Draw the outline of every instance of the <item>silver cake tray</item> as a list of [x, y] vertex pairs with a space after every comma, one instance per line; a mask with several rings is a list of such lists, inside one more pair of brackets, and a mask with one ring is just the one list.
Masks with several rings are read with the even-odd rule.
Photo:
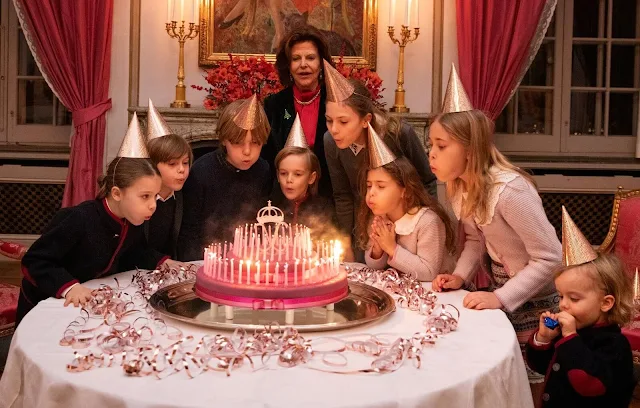
[[[234, 330], [239, 327], [248, 330], [262, 329], [266, 325], [276, 323], [282, 326], [288, 326], [285, 322], [285, 310], [256, 310], [234, 307], [233, 319], [228, 321], [225, 317], [224, 306], [218, 306], [216, 310], [212, 310], [211, 303], [203, 300], [196, 296], [193, 289], [194, 281], [186, 281], [168, 286], [159, 290], [150, 297], [149, 304], [163, 316], [200, 326], [223, 330]], [[359, 283], [349, 283], [349, 293], [346, 298], [334, 304], [333, 311], [325, 307], [316, 307], [294, 310], [293, 325], [299, 332], [307, 332], [337, 330], [348, 328], [382, 319], [395, 310], [395, 302], [393, 298], [383, 291], [374, 287]]]

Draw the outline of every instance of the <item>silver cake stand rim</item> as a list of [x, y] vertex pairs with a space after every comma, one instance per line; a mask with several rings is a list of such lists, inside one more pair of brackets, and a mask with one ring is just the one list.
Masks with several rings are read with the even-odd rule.
[[[318, 324], [295, 324], [291, 325], [279, 324], [283, 327], [291, 326], [300, 332], [312, 332], [338, 330], [350, 328], [383, 319], [396, 310], [395, 300], [387, 293], [380, 289], [366, 284], [355, 282], [349, 282], [349, 293], [345, 299], [335, 304], [335, 309], [339, 310], [339, 303], [349, 299], [353, 300], [358, 308], [365, 308], [373, 303], [377, 308], [377, 314], [350, 319], [342, 322], [330, 322]], [[194, 318], [177, 314], [167, 310], [166, 302], [184, 302], [193, 301], [209, 303], [197, 297], [193, 289], [196, 280], [189, 280], [169, 285], [156, 291], [149, 299], [149, 305], [157, 312], [166, 317], [197, 326], [228, 331], [240, 328], [247, 330], [257, 330], [265, 328], [265, 324], [243, 323], [235, 323], [231, 321], [220, 322], [199, 320]], [[173, 299], [166, 300], [169, 292], [177, 292], [181, 294]], [[379, 300], [380, 305], [378, 308], [378, 303], [370, 298], [374, 296]], [[370, 293], [371, 297], [365, 296]]]

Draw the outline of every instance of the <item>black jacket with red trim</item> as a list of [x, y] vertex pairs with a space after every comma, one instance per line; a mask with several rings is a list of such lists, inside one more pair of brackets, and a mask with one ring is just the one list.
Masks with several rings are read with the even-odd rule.
[[634, 387], [632, 354], [630, 345], [617, 325], [596, 325], [578, 330], [577, 334], [563, 338], [559, 337], [549, 344], [540, 346], [535, 344], [532, 335], [526, 347], [526, 358], [530, 368], [542, 374], [546, 373], [546, 382], [543, 398], [543, 407], [595, 407], [620, 408], [629, 406]]
[[168, 258], [147, 246], [142, 226], [134, 226], [125, 220], [119, 218], [110, 211], [104, 199], [86, 201], [76, 206], [62, 209], [56, 214], [39, 239], [35, 241], [22, 259], [22, 268], [23, 278], [17, 313], [17, 323], [39, 302], [50, 297], [61, 297], [63, 291], [75, 283], [82, 283], [106, 275], [137, 268], [152, 269]]

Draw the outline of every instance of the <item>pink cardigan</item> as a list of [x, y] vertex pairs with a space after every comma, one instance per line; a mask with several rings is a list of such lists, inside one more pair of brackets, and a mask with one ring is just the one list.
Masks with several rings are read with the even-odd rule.
[[[541, 200], [534, 186], [519, 175], [506, 184], [498, 198], [493, 217], [488, 224], [480, 226], [471, 218], [464, 219], [463, 223], [466, 240], [454, 273], [468, 281], [472, 278], [484, 254], [487, 250], [486, 245], [490, 245], [494, 253], [492, 258], [503, 265], [511, 278], [503, 286], [494, 292], [506, 310], [513, 311], [532, 298], [553, 293], [555, 289], [553, 281], [553, 274], [561, 266], [562, 250], [555, 230], [546, 217]], [[485, 235], [483, 241], [478, 229]]]
[[[397, 244], [394, 256], [390, 260], [385, 252], [380, 259], [372, 259], [370, 247], [365, 252], [365, 261], [368, 266], [375, 269], [384, 269], [387, 265], [405, 273], [412, 274], [422, 281], [432, 281], [439, 273], [452, 273], [455, 263], [453, 257], [447, 253], [445, 242], [446, 238], [446, 232], [445, 225], [436, 213], [424, 207], [424, 212], [418, 219], [411, 222], [404, 222], [412, 216], [408, 214], [396, 222], [396, 230], [405, 233], [405, 235], [397, 234], [396, 239]], [[403, 222], [406, 225], [410, 223], [412, 228], [402, 228], [399, 224]]]

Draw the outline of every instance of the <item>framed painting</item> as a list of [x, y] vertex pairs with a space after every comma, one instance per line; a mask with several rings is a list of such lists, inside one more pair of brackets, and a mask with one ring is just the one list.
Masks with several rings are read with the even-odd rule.
[[202, 0], [200, 7], [201, 25], [199, 51], [199, 65], [203, 67], [211, 66], [218, 60], [228, 59], [228, 54], [241, 55], [264, 55], [270, 61], [275, 61], [275, 52], [281, 38], [296, 25], [306, 23], [318, 28], [325, 36], [333, 56], [344, 55], [344, 62], [348, 64], [368, 65], [374, 70], [376, 66], [377, 10], [377, 0]]

